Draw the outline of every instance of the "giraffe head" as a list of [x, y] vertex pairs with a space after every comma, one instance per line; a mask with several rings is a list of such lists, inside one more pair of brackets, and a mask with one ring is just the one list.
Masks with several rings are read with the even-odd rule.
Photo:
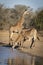
[[23, 18], [26, 14], [28, 15], [29, 14], [29, 10], [25, 10], [23, 14]]

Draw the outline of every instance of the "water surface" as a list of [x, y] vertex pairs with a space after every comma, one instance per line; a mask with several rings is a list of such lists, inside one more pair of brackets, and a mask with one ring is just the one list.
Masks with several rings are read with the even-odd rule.
[[14, 49], [13, 51], [12, 49], [8, 47], [4, 47], [0, 46], [0, 65], [33, 65], [31, 64], [38, 65], [43, 65], [43, 58], [35, 56], [33, 56], [29, 54], [23, 53], [18, 50]]

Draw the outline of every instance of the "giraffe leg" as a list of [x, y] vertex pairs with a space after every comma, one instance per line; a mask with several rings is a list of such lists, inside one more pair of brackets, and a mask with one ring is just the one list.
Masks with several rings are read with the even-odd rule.
[[40, 40], [40, 39], [37, 35], [37, 39]]
[[32, 44], [31, 42], [30, 48], [32, 48], [34, 41], [34, 36], [32, 39]]
[[17, 45], [17, 43], [14, 44], [14, 42], [12, 48], [13, 50]]

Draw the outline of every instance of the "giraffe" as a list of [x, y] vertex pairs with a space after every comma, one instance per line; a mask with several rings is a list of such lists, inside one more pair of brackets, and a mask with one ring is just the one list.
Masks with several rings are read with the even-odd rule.
[[[27, 31], [22, 30], [22, 35], [24, 35], [24, 37], [27, 41], [28, 39], [30, 43], [31, 42], [30, 48], [32, 48], [33, 44], [37, 39], [40, 40], [39, 38], [37, 29], [33, 28], [28, 29], [30, 30], [25, 30]], [[22, 43], [22, 45], [23, 45], [23, 44]]]
[[[20, 33], [23, 27], [23, 24], [25, 19], [24, 18], [26, 14], [29, 14], [29, 11], [28, 10], [24, 12], [20, 19], [15, 26], [11, 26], [10, 30], [11, 34], [11, 38], [13, 34], [14, 33]], [[12, 32], [13, 32], [13, 33], [12, 34]]]
[[[21, 32], [23, 28], [23, 24], [25, 19], [24, 18], [26, 14], [30, 14], [29, 13], [28, 9], [27, 11], [24, 11], [24, 12], [20, 19], [14, 27], [13, 25], [10, 29], [10, 40], [12, 38], [13, 34], [16, 34], [16, 36], [14, 36], [16, 40], [17, 36], [18, 38], [18, 33], [20, 33]], [[11, 41], [13, 41], [12, 39]]]
[[[24, 30], [22, 30], [22, 32], [18, 35], [17, 39], [15, 40], [15, 44], [11, 47], [14, 48], [16, 45], [22, 46], [23, 47], [23, 44], [26, 40], [29, 40], [29, 42], [31, 42], [30, 49], [37, 38], [39, 40], [38, 33], [37, 30], [35, 28], [32, 28], [32, 29], [24, 29]], [[31, 41], [32, 41], [32, 42]], [[19, 43], [19, 44], [18, 44]]]

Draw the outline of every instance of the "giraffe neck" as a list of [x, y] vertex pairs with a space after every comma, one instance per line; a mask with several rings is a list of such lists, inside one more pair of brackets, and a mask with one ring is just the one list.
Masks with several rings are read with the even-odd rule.
[[22, 16], [18, 22], [18, 25], [21, 26], [23, 25], [24, 21], [24, 17]]
[[18, 22], [16, 25], [18, 26], [22, 26], [23, 25], [25, 18], [24, 20], [25, 14], [28, 12], [26, 11], [25, 11]]

